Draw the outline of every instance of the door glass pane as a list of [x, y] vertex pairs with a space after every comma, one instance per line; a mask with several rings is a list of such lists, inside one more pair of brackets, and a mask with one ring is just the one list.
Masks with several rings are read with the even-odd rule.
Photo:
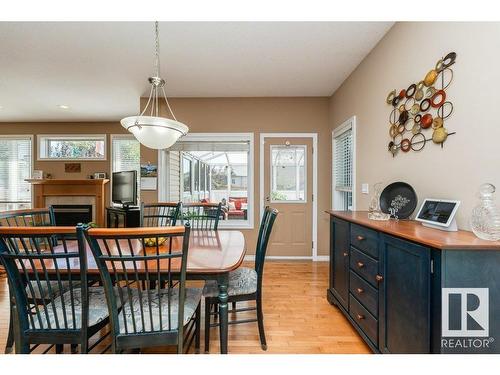
[[306, 172], [305, 168], [306, 164], [306, 145], [293, 145], [289, 146], [271, 146], [271, 202], [306, 202]]

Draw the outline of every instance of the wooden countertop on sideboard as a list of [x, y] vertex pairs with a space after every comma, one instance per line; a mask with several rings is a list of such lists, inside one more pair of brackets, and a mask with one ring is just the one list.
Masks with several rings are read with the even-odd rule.
[[455, 232], [450, 232], [442, 231], [424, 226], [419, 222], [411, 220], [395, 220], [383, 221], [369, 220], [367, 211], [356, 211], [352, 212], [346, 211], [336, 211], [328, 210], [327, 213], [335, 217], [376, 230], [388, 234], [438, 249], [445, 250], [500, 250], [500, 241], [488, 241], [480, 239], [471, 232], [462, 230]]

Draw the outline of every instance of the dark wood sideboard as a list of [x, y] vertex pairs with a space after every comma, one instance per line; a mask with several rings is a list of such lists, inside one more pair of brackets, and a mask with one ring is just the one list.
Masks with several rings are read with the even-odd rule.
[[[500, 353], [500, 243], [481, 240], [468, 231], [446, 232], [426, 227], [415, 221], [369, 221], [367, 212], [352, 212], [326, 211], [330, 216], [330, 280], [327, 295], [328, 301], [339, 308], [372, 350], [377, 353]], [[442, 324], [447, 319], [448, 332], [443, 335]], [[477, 292], [470, 288], [488, 288], [484, 296], [485, 289]], [[481, 311], [488, 313], [480, 318], [476, 314]]]

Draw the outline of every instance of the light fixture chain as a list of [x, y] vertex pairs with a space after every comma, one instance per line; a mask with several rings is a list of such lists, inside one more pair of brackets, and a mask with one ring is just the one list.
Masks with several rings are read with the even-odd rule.
[[160, 78], [160, 54], [159, 35], [159, 22], [157, 21], [155, 21], [155, 42], [156, 68], [156, 77]]

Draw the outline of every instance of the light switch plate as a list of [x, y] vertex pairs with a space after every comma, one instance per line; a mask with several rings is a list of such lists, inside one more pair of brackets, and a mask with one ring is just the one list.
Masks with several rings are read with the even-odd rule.
[[367, 183], [362, 183], [361, 188], [361, 192], [364, 194], [369, 194], [369, 184]]

